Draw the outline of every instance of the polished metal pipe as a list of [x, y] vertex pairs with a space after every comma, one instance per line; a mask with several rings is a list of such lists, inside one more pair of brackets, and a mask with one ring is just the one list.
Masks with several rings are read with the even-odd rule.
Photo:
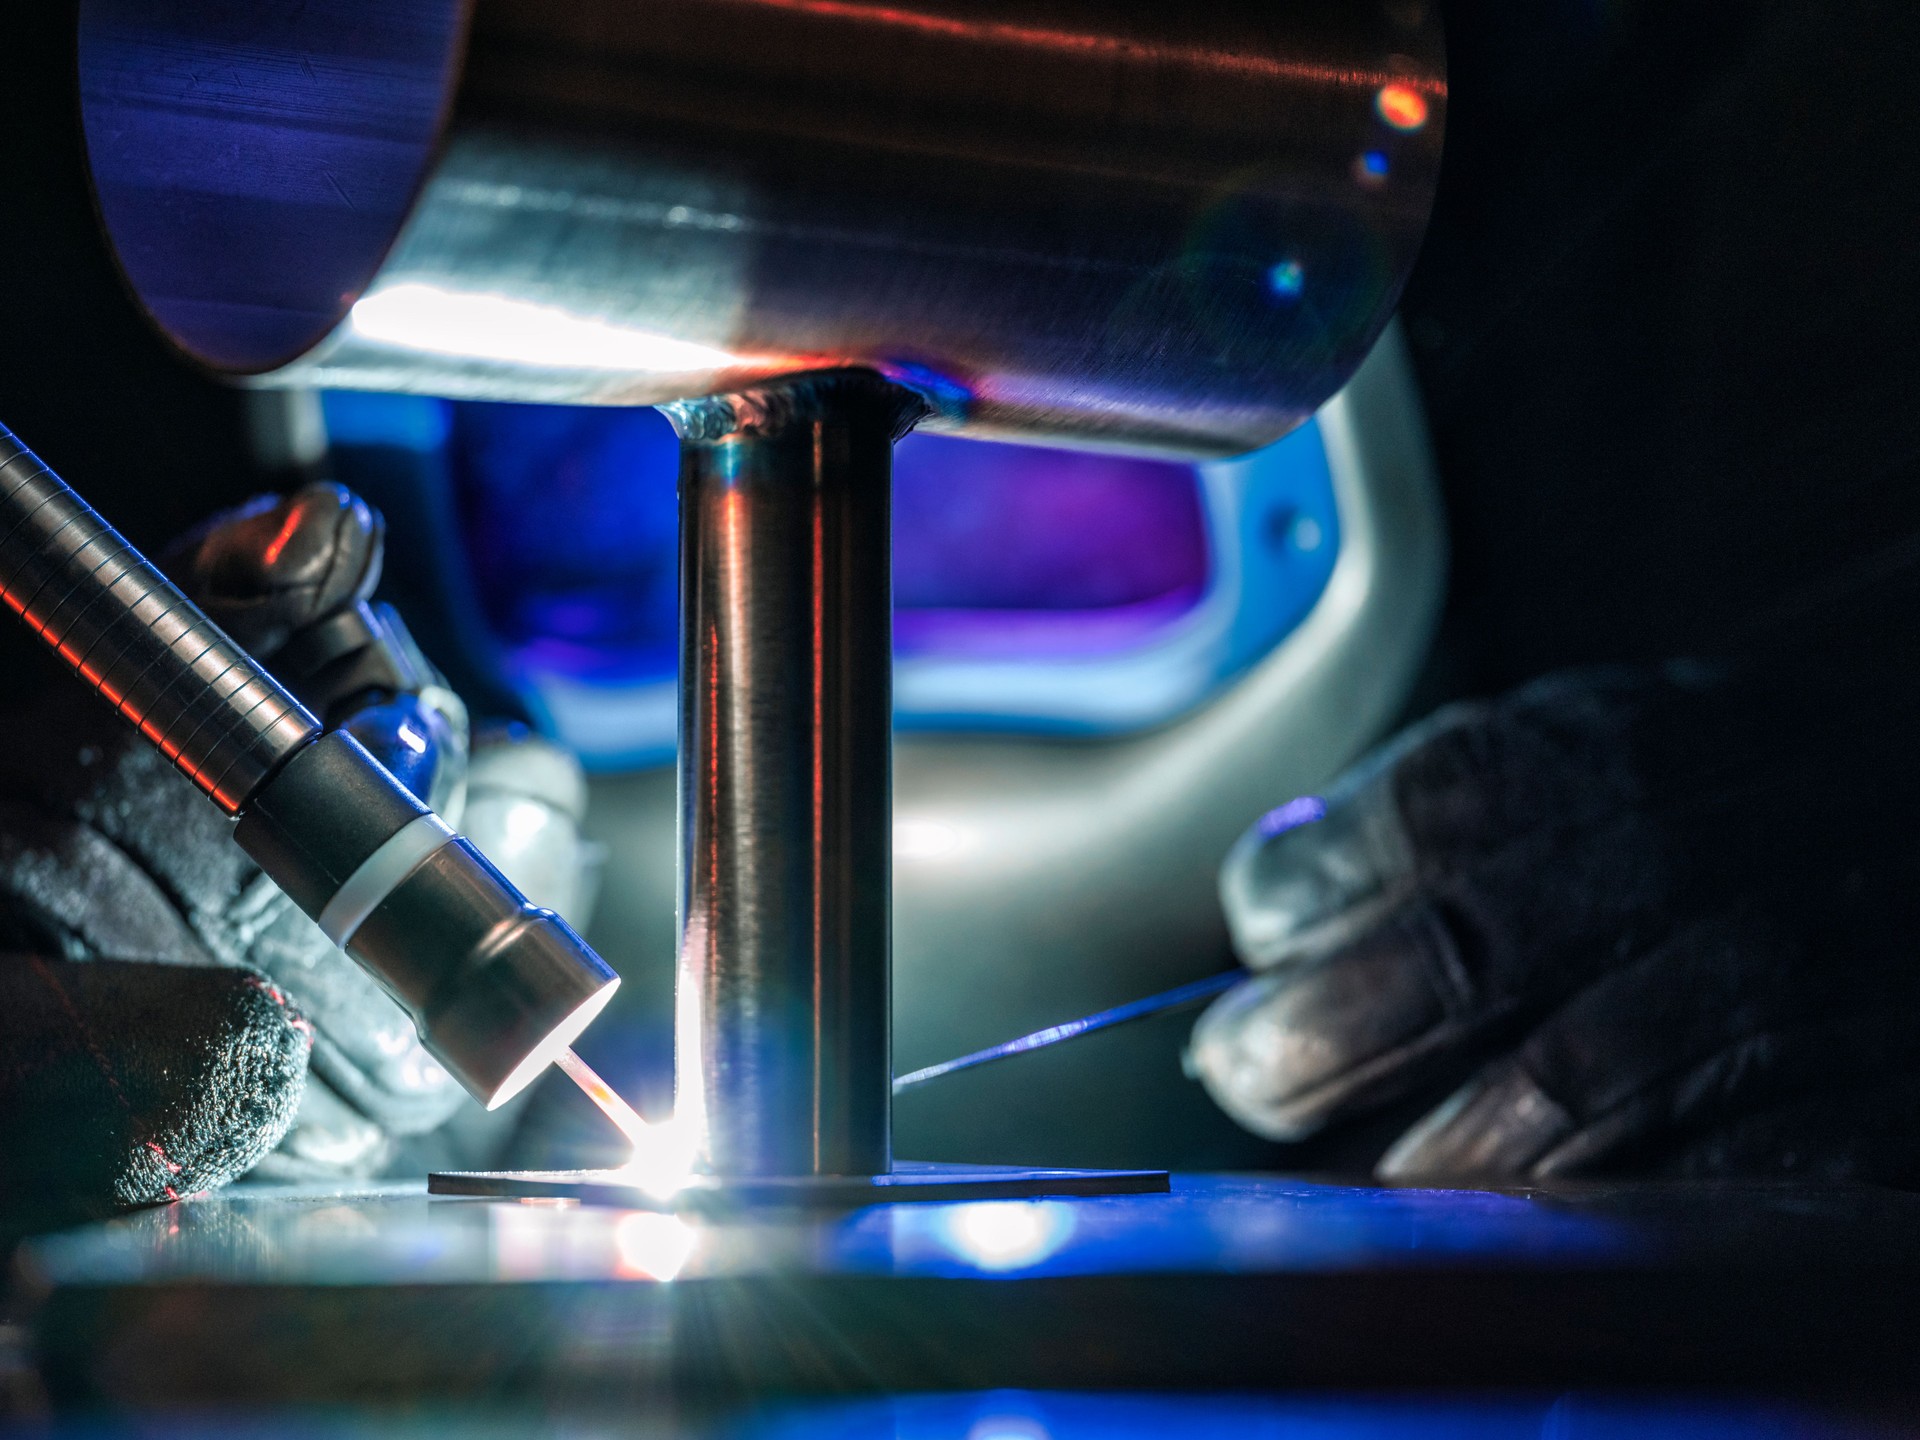
[[676, 1024], [676, 1113], [697, 1128], [705, 1166], [718, 1175], [874, 1174], [890, 1170], [891, 602], [889, 504], [892, 441], [926, 410], [918, 397], [867, 371], [805, 376], [759, 390], [667, 408], [681, 436], [680, 942]]
[[928, 397], [933, 428], [1199, 454], [1230, 454], [1268, 443], [1306, 418], [1341, 385], [1384, 327], [1419, 244], [1438, 173], [1446, 89], [1435, 0], [1209, 0], [1120, 5], [1101, 0], [324, 0], [81, 0], [78, 56], [85, 135], [100, 211], [133, 290], [166, 334], [208, 366], [265, 384], [405, 390], [484, 399], [653, 404], [838, 365], [874, 368]]

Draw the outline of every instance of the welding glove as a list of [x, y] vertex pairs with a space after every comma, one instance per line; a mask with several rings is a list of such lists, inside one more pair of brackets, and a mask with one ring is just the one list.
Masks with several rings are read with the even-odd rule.
[[1564, 674], [1493, 702], [1448, 708], [1371, 755], [1313, 804], [1285, 806], [1241, 839], [1224, 866], [1220, 885], [1235, 947], [1256, 976], [1220, 998], [1194, 1026], [1187, 1066], [1240, 1124], [1275, 1140], [1298, 1140], [1391, 1108], [1420, 1117], [1377, 1162], [1383, 1177], [1520, 1179], [1601, 1173], [1766, 1173], [1910, 1180], [1920, 1173], [1920, 928], [1920, 845], [1911, 747], [1918, 730], [1910, 667], [1840, 644], [1761, 662]]
[[[60, 676], [6, 718], [0, 753], [0, 952], [0, 1025], [0, 1122], [20, 1174], [35, 1175], [40, 1213], [95, 1212], [215, 1187], [263, 1162], [281, 1176], [368, 1172], [383, 1163], [397, 1137], [432, 1130], [469, 1101], [425, 1051], [407, 1016], [233, 845], [229, 822], [151, 746], [79, 685]], [[330, 727], [346, 727], [418, 794], [457, 824], [470, 781], [466, 713], [390, 612], [366, 603], [381, 568], [383, 528], [377, 514], [339, 486], [318, 484], [220, 516], [171, 549], [162, 566], [230, 634], [287, 684]], [[576, 765], [553, 749], [508, 734], [482, 751], [479, 814], [504, 833], [473, 837], [507, 864], [566, 873], [582, 796]]]

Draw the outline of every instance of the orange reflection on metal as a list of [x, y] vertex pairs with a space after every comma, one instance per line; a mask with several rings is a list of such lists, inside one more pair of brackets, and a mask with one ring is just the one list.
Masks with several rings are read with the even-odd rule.
[[286, 546], [290, 541], [301, 520], [301, 512], [296, 508], [291, 508], [280, 529], [264, 551], [265, 564], [271, 566], [277, 563]]
[[995, 21], [976, 20], [848, 0], [740, 0], [764, 8], [884, 26], [967, 41], [1008, 45], [1082, 55], [1088, 58], [1154, 65], [1177, 65], [1218, 74], [1240, 74], [1362, 89], [1396, 88], [1445, 94], [1445, 82], [1438, 78], [1395, 78], [1379, 71], [1181, 45], [1167, 45], [1122, 36], [1085, 33]]
[[1424, 126], [1429, 116], [1429, 107], [1426, 99], [1420, 92], [1405, 82], [1395, 82], [1381, 87], [1376, 98], [1376, 107], [1382, 119], [1393, 128], [1404, 131], [1415, 131]]
[[242, 797], [225, 792], [207, 780], [202, 771], [183, 758], [183, 748], [173, 742], [143, 714], [134, 708], [126, 696], [106, 682], [105, 673], [87, 663], [87, 653], [78, 651], [64, 640], [49, 635], [50, 621], [31, 607], [31, 600], [39, 594], [23, 599], [16, 590], [0, 587], [0, 598], [35, 634], [49, 643], [84, 681], [112, 705], [117, 712], [136, 725], [143, 735], [229, 815], [237, 813]]

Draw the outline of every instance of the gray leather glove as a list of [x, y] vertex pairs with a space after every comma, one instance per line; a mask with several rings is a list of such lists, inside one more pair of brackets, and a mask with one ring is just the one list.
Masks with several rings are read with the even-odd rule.
[[1194, 1027], [1188, 1067], [1240, 1124], [1276, 1140], [1297, 1140], [1399, 1103], [1432, 1106], [1378, 1161], [1393, 1178], [1530, 1177], [1600, 1173], [1799, 1173], [1909, 1181], [1920, 1173], [1920, 844], [1910, 669], [1869, 649], [1837, 643], [1730, 667], [1594, 671], [1554, 676], [1498, 701], [1445, 709], [1368, 758], [1326, 792], [1324, 820], [1253, 829], [1228, 857], [1220, 885], [1236, 948], [1258, 975], [1215, 1002]]

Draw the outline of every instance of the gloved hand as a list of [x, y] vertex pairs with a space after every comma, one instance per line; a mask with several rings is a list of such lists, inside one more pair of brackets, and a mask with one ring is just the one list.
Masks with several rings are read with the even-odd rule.
[[[268, 881], [230, 839], [230, 822], [95, 696], [60, 676], [0, 724], [0, 952], [0, 1016], [0, 1132], [8, 1135], [18, 1176], [13, 1219], [98, 1212], [216, 1187], [263, 1162], [280, 1176], [372, 1171], [399, 1137], [431, 1130], [469, 1101], [424, 1049], [406, 1015]], [[173, 548], [161, 567], [329, 725], [348, 728], [418, 794], [458, 825], [467, 787], [466, 713], [392, 615], [365, 603], [380, 575], [383, 531], [377, 514], [339, 486], [318, 484], [220, 516]], [[578, 797], [549, 794], [579, 783], [570, 758], [531, 744], [532, 774], [520, 799], [541, 812], [537, 826], [523, 813], [495, 840], [565, 874], [566, 841], [577, 850]], [[495, 795], [516, 790], [514, 757], [495, 753], [486, 766]]]
[[1222, 869], [1221, 891], [1238, 953], [1258, 974], [1214, 1003], [1193, 1030], [1188, 1067], [1240, 1124], [1277, 1140], [1297, 1140], [1395, 1104], [1432, 1106], [1378, 1161], [1389, 1178], [1534, 1177], [1626, 1172], [1807, 1174], [1906, 1181], [1920, 1175], [1920, 884], [1912, 671], [1867, 648], [1836, 643], [1723, 667], [1571, 673], [1541, 681], [1499, 701], [1445, 709], [1368, 758], [1326, 792], [1324, 820], [1288, 825], [1312, 807], [1280, 811], [1241, 840]]

